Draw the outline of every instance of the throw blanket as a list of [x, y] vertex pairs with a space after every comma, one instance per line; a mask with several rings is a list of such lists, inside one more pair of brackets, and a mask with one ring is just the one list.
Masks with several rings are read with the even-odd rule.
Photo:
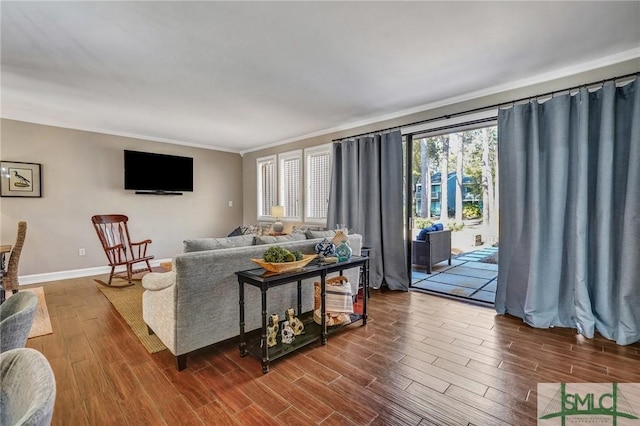
[[[353, 313], [353, 298], [351, 286], [346, 277], [340, 276], [327, 279], [325, 291], [326, 322], [327, 326], [351, 323], [350, 314]], [[321, 282], [314, 282], [314, 322], [321, 324], [321, 317], [320, 313], [321, 307]]]

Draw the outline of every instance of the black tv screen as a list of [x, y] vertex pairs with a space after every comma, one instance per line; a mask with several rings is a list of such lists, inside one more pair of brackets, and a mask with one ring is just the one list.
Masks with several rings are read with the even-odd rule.
[[193, 192], [193, 158], [136, 151], [124, 150], [124, 189], [129, 190], [163, 192], [174, 192], [178, 191]]

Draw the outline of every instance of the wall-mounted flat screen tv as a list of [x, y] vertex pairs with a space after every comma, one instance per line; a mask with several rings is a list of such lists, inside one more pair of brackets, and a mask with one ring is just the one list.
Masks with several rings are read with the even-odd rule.
[[124, 150], [124, 189], [129, 190], [144, 191], [152, 193], [179, 192], [193, 192], [193, 158], [128, 150]]

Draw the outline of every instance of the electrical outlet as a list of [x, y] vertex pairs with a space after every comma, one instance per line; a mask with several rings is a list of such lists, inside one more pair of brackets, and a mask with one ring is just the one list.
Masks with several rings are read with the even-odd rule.
[[233, 205], [233, 201], [229, 201], [228, 204], [229, 207], [232, 207]]
[[80, 248], [78, 252], [78, 255], [81, 256], [85, 256], [86, 252], [85, 254], [85, 250], [84, 248]]

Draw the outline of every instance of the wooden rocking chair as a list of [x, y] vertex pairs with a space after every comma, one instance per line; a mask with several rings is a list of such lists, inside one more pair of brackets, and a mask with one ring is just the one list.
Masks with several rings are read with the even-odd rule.
[[[127, 224], [128, 220], [128, 216], [112, 214], [113, 215], [96, 215], [92, 217], [92, 222], [109, 262], [111, 269], [108, 284], [98, 280], [95, 280], [104, 285], [111, 286], [113, 277], [126, 280], [128, 284], [118, 287], [127, 287], [133, 285], [132, 280], [133, 275], [142, 272], [150, 272], [152, 271], [149, 261], [155, 257], [152, 255], [147, 255], [147, 247], [152, 241], [149, 239], [139, 242], [131, 242]], [[124, 266], [127, 271], [115, 273], [115, 268], [119, 266]], [[142, 262], [146, 263], [146, 267], [134, 269], [134, 265]]]

